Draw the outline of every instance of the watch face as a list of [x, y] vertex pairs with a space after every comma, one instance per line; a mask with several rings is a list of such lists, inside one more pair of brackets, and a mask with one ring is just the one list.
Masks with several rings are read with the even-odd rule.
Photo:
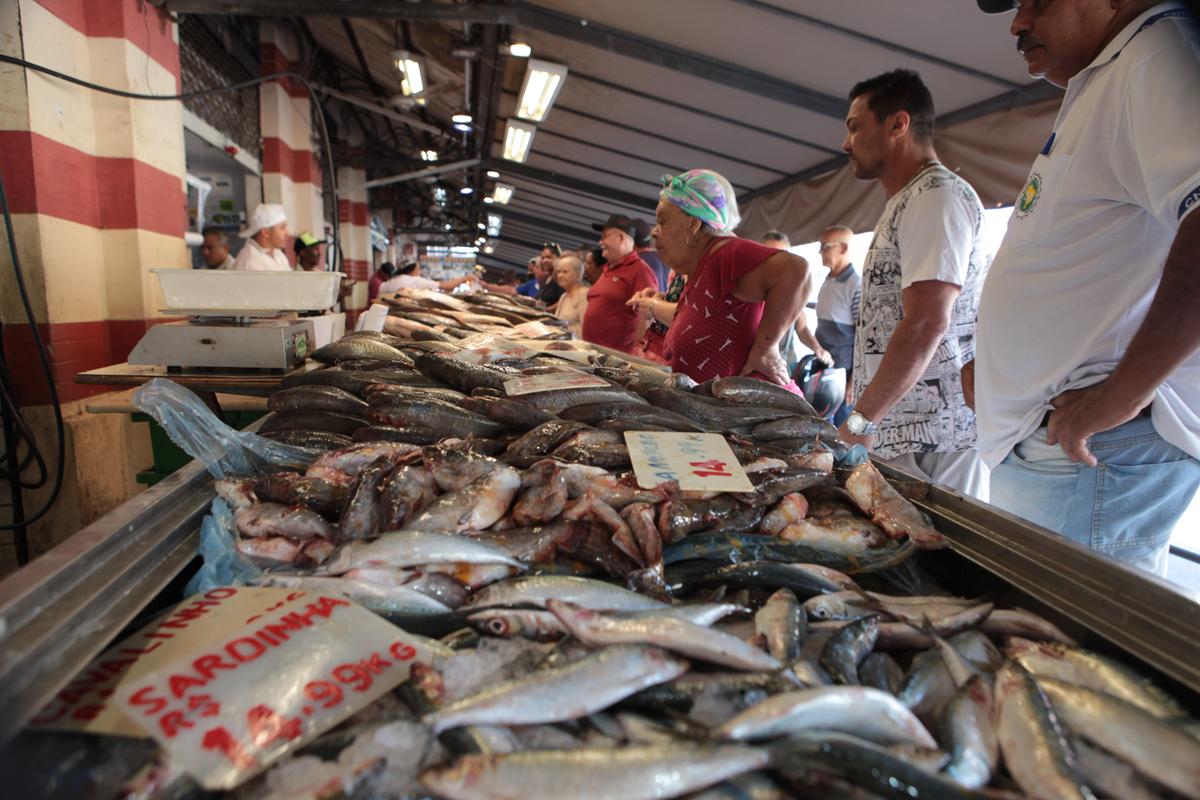
[[860, 435], [866, 430], [870, 423], [865, 417], [857, 413], [852, 413], [847, 420], [847, 426], [851, 433], [856, 435]]

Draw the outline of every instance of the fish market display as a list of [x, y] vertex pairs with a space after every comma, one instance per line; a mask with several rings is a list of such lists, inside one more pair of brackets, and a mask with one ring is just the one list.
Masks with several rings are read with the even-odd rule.
[[[855, 456], [802, 398], [751, 378], [723, 378], [695, 386], [603, 357], [563, 359], [550, 350], [517, 356], [484, 345], [462, 356], [455, 341], [490, 333], [556, 342], [564, 328], [535, 304], [507, 297], [407, 291], [383, 299], [392, 309], [383, 334], [351, 334], [314, 354], [324, 367], [292, 375], [272, 398], [264, 435], [314, 451], [305, 473], [282, 471], [215, 482], [217, 495], [234, 510], [235, 549], [261, 573], [252, 582], [343, 596], [411, 631], [441, 639], [455, 654], [413, 668], [412, 677], [392, 693], [236, 790], [236, 797], [655, 798], [1200, 798], [1200, 745], [1182, 702], [1123, 661], [1084, 649], [1052, 622], [993, 597], [955, 597], [923, 565], [948, 544], [929, 519], [869, 462]], [[722, 433], [750, 478], [750, 492], [687, 492], [672, 482], [640, 486], [631, 470], [624, 430]], [[605, 385], [508, 395], [510, 379], [559, 374], [598, 376]]]

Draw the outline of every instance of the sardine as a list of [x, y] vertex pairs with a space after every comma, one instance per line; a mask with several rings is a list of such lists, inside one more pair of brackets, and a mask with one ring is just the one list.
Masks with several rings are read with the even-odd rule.
[[789, 663], [798, 658], [807, 635], [807, 619], [804, 611], [792, 590], [783, 587], [773, 593], [754, 616], [756, 634], [766, 642], [768, 652], [782, 663]]
[[286, 537], [292, 539], [305, 539], [316, 536], [326, 539], [335, 539], [336, 532], [329, 522], [315, 512], [305, 508], [274, 503], [259, 503], [234, 510], [234, 526], [240, 535], [250, 538]]
[[648, 644], [708, 662], [742, 670], [755, 671], [779, 669], [780, 663], [768, 654], [731, 635], [676, 619], [659, 617], [635, 620], [627, 620], [612, 618], [576, 605], [556, 600], [548, 600], [546, 605], [580, 641], [593, 646], [603, 646], [623, 644]]
[[1042, 677], [1035, 680], [1067, 728], [1135, 766], [1142, 774], [1192, 800], [1200, 799], [1200, 742], [1169, 721], [1161, 719], [1128, 702], [1106, 694], [1052, 678]]
[[952, 761], [945, 767], [945, 775], [966, 788], [978, 789], [987, 785], [999, 763], [999, 747], [992, 718], [993, 696], [990, 679], [978, 674], [969, 680], [947, 704], [941, 716], [939, 729]]
[[1154, 716], [1166, 719], [1187, 717], [1187, 712], [1178, 702], [1151, 681], [1122, 664], [1100, 654], [1055, 642], [1038, 642], [1014, 637], [1009, 640], [1006, 650], [1007, 655], [1028, 670], [1036, 679], [1055, 678], [1108, 694], [1131, 703]]
[[487, 587], [471, 596], [464, 607], [474, 609], [522, 605], [545, 608], [547, 601], [554, 599], [566, 601], [585, 608], [603, 611], [654, 609], [667, 608], [666, 604], [607, 582], [578, 576], [540, 575], [519, 578]]
[[396, 468], [384, 478], [379, 488], [380, 529], [387, 531], [400, 529], [407, 520], [434, 500], [437, 495], [435, 482], [431, 473], [422, 467], [411, 465]]
[[415, 616], [450, 613], [451, 609], [442, 603], [405, 585], [396, 584], [388, 586], [382, 584], [331, 577], [289, 575], [277, 573], [263, 576], [254, 582], [258, 585], [297, 589], [315, 594], [333, 594], [344, 597], [376, 613]]
[[729, 740], [755, 740], [778, 737], [806, 730], [827, 730], [848, 733], [885, 745], [908, 744], [931, 749], [937, 748], [937, 742], [916, 717], [891, 695], [876, 689], [861, 687], [830, 686], [799, 690], [773, 696], [733, 717], [715, 731], [716, 737]]
[[466, 725], [525, 725], [551, 723], [580, 718], [612, 706], [637, 691], [678, 677], [689, 669], [686, 661], [656, 648], [632, 646], [607, 648], [565, 666], [543, 670], [524, 678], [490, 686], [481, 692], [451, 704], [426, 717], [424, 721], [438, 733], [448, 728]]
[[843, 591], [857, 586], [850, 577], [837, 571], [818, 565], [799, 563], [784, 563], [769, 561], [750, 561], [743, 563], [714, 568], [705, 562], [674, 565], [667, 570], [667, 584], [674, 594], [690, 591], [697, 586], [714, 585], [768, 589], [773, 591], [780, 588], [790, 589], [797, 595], [807, 598], [817, 594]]
[[531, 751], [491, 756], [465, 755], [453, 766], [429, 769], [421, 773], [420, 779], [425, 788], [451, 800], [471, 800], [514, 796], [529, 800], [647, 800], [676, 797], [765, 766], [770, 759], [766, 751], [737, 745], [673, 744], [559, 751]]
[[1022, 790], [1038, 800], [1094, 800], [1095, 796], [1091, 789], [1081, 781], [1074, 755], [1058, 717], [1033, 679], [1024, 668], [1010, 662], [1001, 669], [996, 678], [994, 715], [998, 743], [1009, 773]]
[[1088, 784], [1094, 787], [1102, 796], [1127, 800], [1161, 800], [1161, 793], [1140, 776], [1133, 767], [1120, 759], [1090, 745], [1076, 737], [1072, 739], [1072, 748], [1076, 752], [1078, 768]]
[[860, 665], [858, 673], [860, 684], [884, 691], [894, 696], [899, 694], [904, 678], [904, 673], [902, 669], [893, 657], [886, 653], [875, 651], [866, 656]]
[[523, 565], [500, 550], [472, 539], [430, 532], [405, 530], [387, 533], [370, 542], [353, 542], [342, 546], [330, 562], [322, 567], [321, 574], [338, 575], [357, 568], [382, 567], [393, 568], [435, 564], [479, 564], [502, 565], [520, 570], [525, 569]]
[[838, 630], [830, 636], [821, 653], [820, 663], [835, 682], [850, 685], [859, 684], [858, 672], [861, 662], [874, 648], [878, 636], [879, 622], [877, 617], [871, 616], [855, 621]]

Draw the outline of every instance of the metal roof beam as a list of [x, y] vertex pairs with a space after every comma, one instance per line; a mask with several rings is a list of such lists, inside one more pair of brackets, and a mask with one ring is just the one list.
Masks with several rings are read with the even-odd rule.
[[544, 8], [519, 0], [514, 5], [518, 15], [517, 24], [596, 48], [720, 84], [745, 92], [796, 106], [825, 116], [842, 119], [849, 104], [846, 100], [702, 54], [677, 47], [667, 42], [651, 39], [575, 16]]
[[[561, 185], [549, 184], [524, 178], [514, 177], [510, 181], [518, 190], [555, 201], [587, 210], [590, 214], [605, 215], [611, 209], [615, 207], [628, 213], [643, 213], [646, 209], [639, 207], [634, 207], [608, 197], [598, 197], [589, 193], [575, 190]], [[599, 208], [567, 200], [530, 189], [530, 184], [539, 188], [551, 188], [583, 201], [589, 201], [596, 204]]]
[[540, 230], [556, 232], [561, 235], [570, 236], [575, 238], [592, 239], [596, 238], [596, 234], [589, 229], [579, 228], [516, 211], [509, 210], [503, 214], [506, 225], [509, 220]]
[[840, 26], [819, 18], [782, 8], [761, 0], [731, 0], [738, 3], [852, 38], [892, 52], [929, 63], [949, 70], [1011, 89], [1020, 88], [1022, 85], [977, 69], [883, 39], [878, 38], [854, 29]]
[[166, 11], [177, 13], [256, 16], [261, 17], [326, 16], [418, 21], [445, 21], [455, 23], [466, 22], [493, 25], [511, 24], [516, 21], [516, 11], [511, 7], [478, 3], [459, 4], [436, 2], [381, 2], [375, 0], [250, 0], [165, 0]]
[[485, 162], [485, 168], [495, 170], [518, 177], [522, 177], [552, 186], [560, 186], [574, 190], [578, 193], [592, 196], [602, 201], [608, 199], [634, 208], [652, 211], [656, 208], [657, 200], [644, 197], [634, 193], [612, 188], [551, 170], [545, 170], [525, 164], [499, 159], [490, 159]]

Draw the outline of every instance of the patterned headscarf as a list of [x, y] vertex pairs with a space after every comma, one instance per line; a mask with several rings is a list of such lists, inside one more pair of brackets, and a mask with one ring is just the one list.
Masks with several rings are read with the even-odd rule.
[[659, 196], [665, 198], [685, 213], [700, 220], [721, 234], [729, 234], [736, 228], [740, 221], [736, 197], [728, 180], [714, 171], [705, 169], [692, 169], [677, 176], [663, 175], [662, 180], [663, 187]]

